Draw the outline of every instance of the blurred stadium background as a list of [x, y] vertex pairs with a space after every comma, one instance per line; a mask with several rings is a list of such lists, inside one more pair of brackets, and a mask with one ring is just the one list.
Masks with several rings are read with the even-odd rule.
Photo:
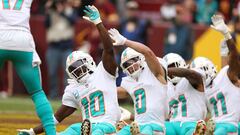
[[[240, 0], [136, 0], [129, 4], [129, 0], [55, 0], [55, 2], [63, 2], [75, 12], [77, 16], [73, 26], [74, 30], [73, 45], [74, 50], [81, 49], [89, 52], [98, 63], [101, 57], [101, 43], [99, 40], [95, 27], [91, 24], [80, 18], [84, 15], [82, 11], [85, 5], [93, 4], [100, 10], [104, 23], [107, 28], [115, 27], [120, 29], [121, 32], [125, 32], [123, 27], [126, 27], [126, 31], [131, 37], [131, 33], [138, 25], [131, 25], [130, 12], [134, 10], [135, 16], [137, 19], [146, 21], [147, 23], [146, 27], [141, 26], [137, 29], [143, 31], [142, 35], [136, 38], [141, 40], [153, 50], [157, 56], [162, 57], [166, 51], [167, 42], [177, 42], [179, 37], [175, 37], [179, 34], [171, 34], [171, 28], [177, 25], [177, 21], [181, 20], [181, 24], [189, 27], [194, 38], [192, 39], [194, 43], [184, 46], [188, 49], [182, 51], [181, 53], [191, 53], [186, 59], [188, 61], [197, 56], [205, 56], [212, 60], [218, 67], [219, 70], [221, 66], [220, 51], [220, 43], [223, 37], [209, 27], [210, 23], [210, 18], [214, 13], [218, 13], [224, 16], [232, 31], [239, 48], [240, 40], [240, 23], [239, 19], [240, 11]], [[25, 88], [12, 67], [11, 63], [6, 63], [4, 68], [0, 72], [0, 135], [16, 134], [16, 129], [21, 128], [29, 128], [36, 125], [40, 122], [35, 115], [33, 105], [30, 99], [27, 95]], [[32, 7], [32, 14], [30, 22], [31, 26], [31, 30], [35, 40], [37, 51], [41, 57], [42, 63], [41, 67], [42, 73], [42, 82], [45, 93], [49, 94], [49, 81], [60, 78], [59, 88], [57, 92], [58, 97], [51, 100], [54, 110], [61, 104], [61, 96], [64, 91], [63, 75], [66, 69], [58, 69], [58, 76], [49, 79], [48, 76], [49, 71], [47, 65], [46, 54], [49, 47], [48, 34], [49, 26], [46, 26], [47, 11], [53, 7], [49, 6], [45, 6], [52, 0], [34, 0]], [[58, 130], [62, 130], [68, 125], [81, 119], [76, 112], [75, 115], [66, 120], [62, 125], [58, 126]], [[127, 95], [120, 95], [120, 100], [121, 104], [131, 110], [131, 102], [127, 97]], [[66, 6], [63, 4], [62, 9]]]

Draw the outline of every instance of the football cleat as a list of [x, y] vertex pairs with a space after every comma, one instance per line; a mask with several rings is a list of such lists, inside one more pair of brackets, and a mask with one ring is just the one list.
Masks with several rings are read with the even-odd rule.
[[206, 135], [213, 135], [216, 125], [213, 119], [209, 119], [207, 123]]
[[117, 122], [116, 127], [117, 131], [119, 131], [124, 127], [128, 125], [125, 121], [121, 120]]
[[201, 120], [200, 119], [197, 123], [195, 130], [193, 134], [194, 135], [205, 135], [206, 129], [206, 125], [205, 121]]
[[82, 124], [81, 127], [81, 135], [91, 135], [91, 124], [90, 120], [86, 119], [85, 119]]
[[130, 125], [130, 131], [132, 135], [139, 135], [140, 134], [140, 130], [138, 125], [137, 122], [132, 122]]

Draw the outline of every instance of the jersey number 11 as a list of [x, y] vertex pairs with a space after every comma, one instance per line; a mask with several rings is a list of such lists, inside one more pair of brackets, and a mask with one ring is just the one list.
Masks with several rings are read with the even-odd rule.
[[[16, 0], [16, 1], [13, 8], [11, 9], [16, 10], [21, 10], [22, 5], [24, 0]], [[11, 7], [10, 2], [9, 1], [11, 0], [2, 0], [3, 5], [3, 9], [9, 9], [10, 11]]]

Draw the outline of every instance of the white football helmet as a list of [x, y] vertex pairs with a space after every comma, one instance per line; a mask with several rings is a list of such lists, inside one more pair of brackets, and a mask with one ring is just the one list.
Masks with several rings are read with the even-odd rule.
[[91, 73], [93, 73], [96, 67], [96, 65], [92, 57], [88, 54], [81, 51], [74, 51], [67, 57], [66, 64], [66, 71], [68, 75], [71, 79], [73, 79], [79, 83], [85, 83], [89, 77]]
[[[179, 55], [175, 53], [169, 53], [167, 54], [162, 58], [166, 61], [167, 65], [168, 69], [170, 67], [185, 68], [187, 68], [185, 60]], [[172, 78], [168, 76], [168, 80], [175, 84], [179, 82], [181, 79], [180, 77], [173, 76]]]
[[131, 77], [136, 80], [137, 79], [144, 68], [144, 64], [145, 60], [144, 56], [140, 53], [139, 53], [134, 50], [130, 48], [126, 48], [122, 53], [121, 58], [121, 63], [120, 65], [123, 70], [123, 72]]
[[204, 71], [205, 75], [206, 86], [208, 86], [216, 76], [217, 75], [217, 71], [215, 66], [212, 61], [205, 57], [198, 57], [196, 58], [191, 62], [190, 67], [192, 69], [199, 69], [203, 71]]

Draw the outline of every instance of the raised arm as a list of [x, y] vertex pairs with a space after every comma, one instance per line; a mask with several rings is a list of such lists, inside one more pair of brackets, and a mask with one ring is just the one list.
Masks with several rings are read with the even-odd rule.
[[115, 45], [126, 45], [126, 46], [131, 48], [144, 55], [146, 61], [148, 65], [148, 66], [152, 72], [159, 81], [165, 84], [166, 84], [165, 75], [164, 69], [163, 69], [158, 60], [156, 56], [152, 50], [148, 47], [141, 43], [129, 40], [124, 37], [115, 29], [110, 29], [109, 32], [111, 38], [115, 41], [114, 44]]
[[221, 68], [226, 67], [224, 66], [228, 65], [228, 58], [229, 50], [227, 46], [226, 40], [224, 39], [223, 39], [220, 44], [220, 48], [221, 62]]
[[115, 76], [116, 75], [116, 71], [117, 65], [114, 56], [113, 45], [110, 36], [109, 37], [108, 33], [101, 20], [99, 12], [96, 7], [92, 6], [85, 6], [86, 10], [83, 11], [87, 14], [83, 18], [95, 24], [99, 32], [101, 40], [103, 44], [103, 49], [102, 60], [104, 67], [110, 74]]
[[184, 68], [168, 68], [168, 76], [172, 76], [185, 77], [190, 83], [194, 88], [201, 92], [204, 92], [204, 86], [202, 76], [201, 74], [193, 70], [188, 69]]
[[229, 29], [226, 24], [225, 24], [223, 19], [222, 16], [218, 15], [214, 15], [211, 19], [212, 19], [213, 25], [210, 26], [219, 32], [221, 32], [223, 34], [226, 41], [229, 52], [229, 58], [228, 63], [229, 67], [228, 72], [228, 76], [229, 78], [232, 82], [234, 84], [238, 81], [238, 77], [240, 73], [240, 57], [234, 41], [232, 38], [231, 33], [230, 35]]
[[[53, 120], [55, 120], [55, 124], [57, 124], [64, 120], [64, 119], [70, 115], [77, 110], [75, 109], [77, 108], [68, 107], [70, 106], [61, 105], [61, 106], [54, 115], [55, 119]], [[19, 130], [18, 129], [19, 133], [33, 135], [40, 134], [44, 132], [43, 126], [41, 125], [38, 126], [30, 129], [23, 129]]]
[[238, 53], [237, 49], [233, 40], [234, 39], [230, 39], [226, 41], [227, 43], [227, 44], [229, 51], [229, 59], [228, 63], [229, 65], [228, 76], [229, 78], [232, 82], [234, 84], [238, 82], [240, 73], [240, 57]]

